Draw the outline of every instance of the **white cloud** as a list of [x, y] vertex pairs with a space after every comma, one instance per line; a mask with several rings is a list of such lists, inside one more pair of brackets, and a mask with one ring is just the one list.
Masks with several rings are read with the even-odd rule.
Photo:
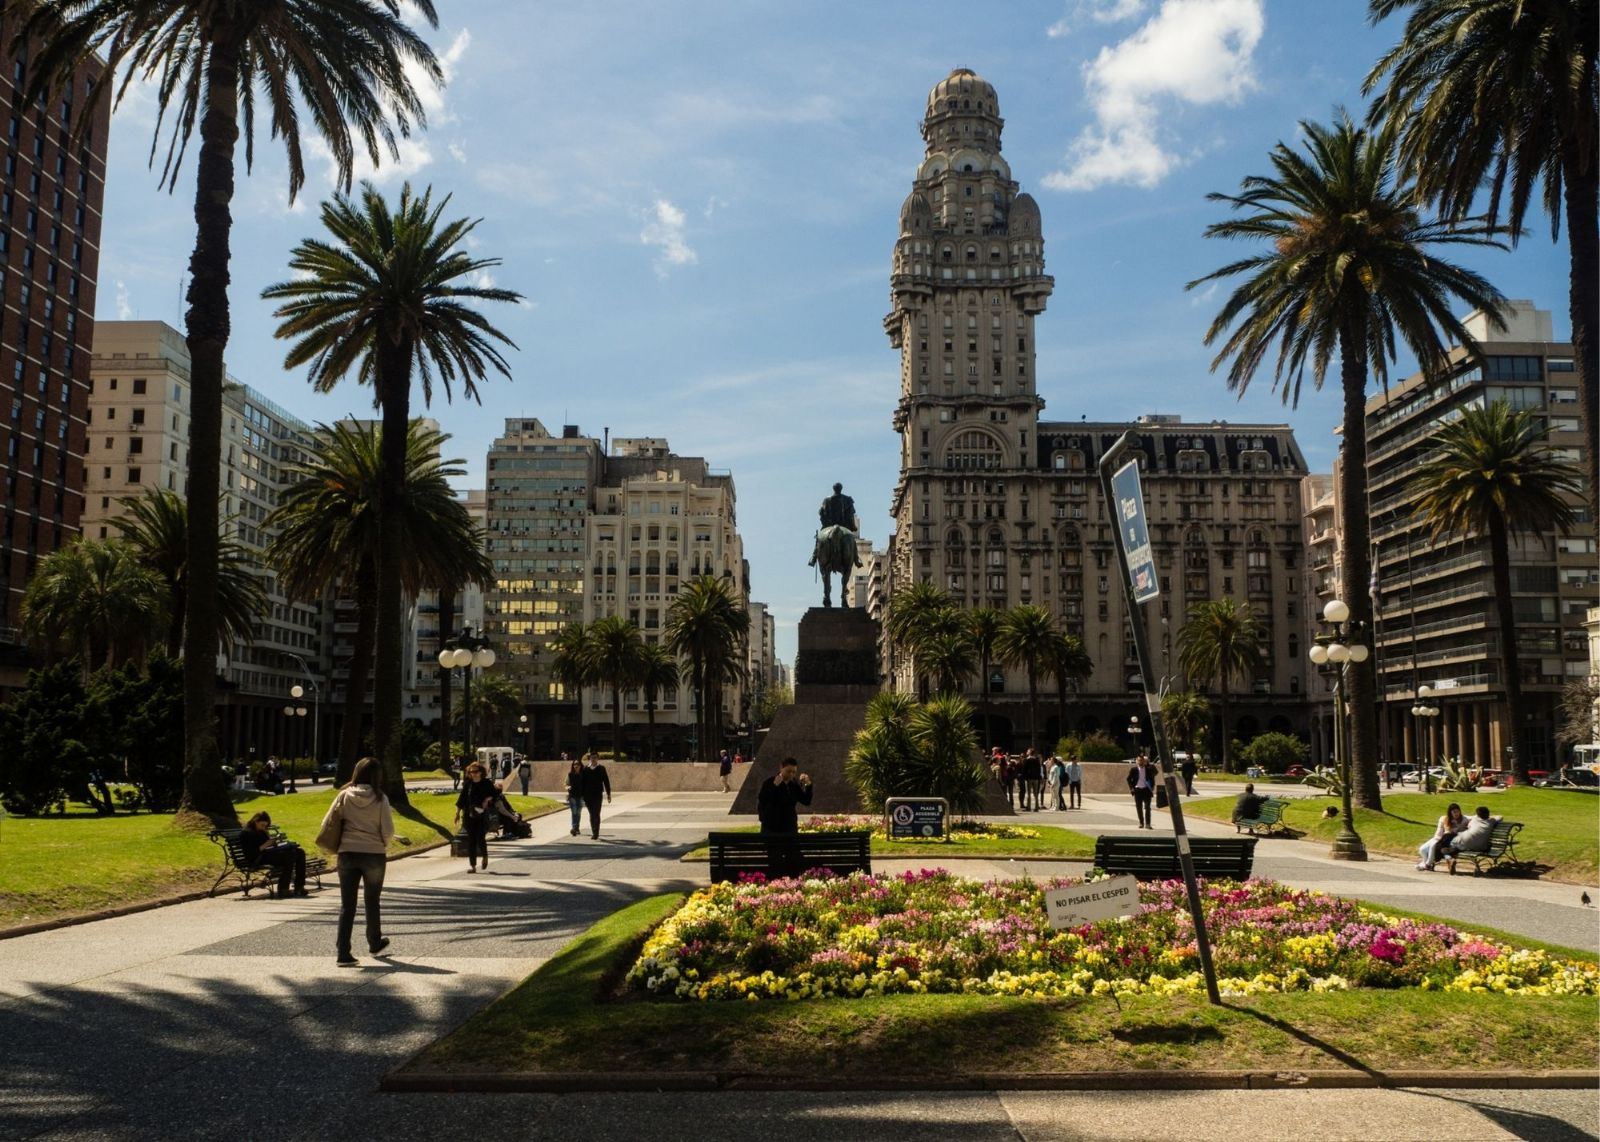
[[[1254, 87], [1253, 54], [1264, 30], [1263, 0], [1165, 0], [1156, 14], [1129, 37], [1101, 51], [1085, 68], [1085, 89], [1098, 121], [1081, 133], [1068, 152], [1065, 168], [1047, 175], [1043, 184], [1057, 190], [1088, 190], [1117, 182], [1153, 188], [1182, 160], [1169, 149], [1169, 132], [1162, 129], [1160, 112], [1173, 105], [1203, 106], [1236, 102]], [[1108, 11], [1128, 5], [1107, 3], [1100, 6]]]
[[135, 311], [131, 304], [126, 283], [119, 279], [116, 283], [115, 295], [117, 319], [123, 321], [132, 320], [135, 315]]
[[1048, 27], [1046, 33], [1049, 38], [1061, 38], [1071, 34], [1074, 20], [1081, 19], [1097, 24], [1118, 23], [1132, 18], [1144, 10], [1145, 0], [1078, 0], [1070, 16], [1064, 16]]
[[452, 141], [447, 146], [448, 152], [457, 163], [466, 164], [467, 158], [465, 147], [458, 142]]
[[685, 236], [686, 214], [665, 198], [657, 198], [648, 213], [640, 234], [640, 240], [644, 245], [656, 247], [658, 251], [655, 266], [656, 274], [664, 279], [667, 275], [669, 267], [692, 264], [697, 261], [697, 254], [688, 244]]

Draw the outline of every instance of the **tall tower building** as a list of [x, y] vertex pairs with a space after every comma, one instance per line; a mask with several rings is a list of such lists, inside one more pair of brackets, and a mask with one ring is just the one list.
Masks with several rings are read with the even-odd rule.
[[[4, 318], [0, 325], [0, 442], [5, 477], [0, 509], [0, 691], [21, 684], [29, 660], [17, 630], [22, 596], [38, 562], [78, 535], [84, 501], [84, 447], [110, 100], [101, 100], [92, 122], [75, 138], [70, 131], [101, 69], [98, 63], [79, 69], [68, 89], [30, 104], [22, 98], [29, 78], [28, 50], [9, 56], [0, 81], [0, 120], [9, 125], [0, 146], [0, 262], [4, 268]], [[0, 28], [6, 50], [12, 46], [13, 27], [8, 19]]]

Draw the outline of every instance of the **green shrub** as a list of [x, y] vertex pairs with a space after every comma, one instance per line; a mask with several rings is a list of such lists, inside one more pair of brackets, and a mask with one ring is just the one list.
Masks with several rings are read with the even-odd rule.
[[82, 788], [91, 762], [91, 753], [83, 738], [86, 697], [79, 666], [73, 659], [28, 673], [25, 687], [0, 709], [0, 798], [8, 812], [20, 816], [41, 815], [63, 801], [68, 791]]
[[1127, 756], [1124, 748], [1115, 742], [1106, 732], [1097, 730], [1083, 737], [1079, 745], [1079, 760], [1085, 762], [1115, 762], [1124, 760]]
[[942, 797], [948, 801], [952, 812], [961, 816], [981, 810], [987, 771], [977, 752], [978, 745], [970, 705], [958, 695], [940, 695], [926, 703], [917, 703], [909, 694], [881, 693], [868, 702], [866, 727], [858, 733], [846, 763], [846, 775], [871, 811], [881, 811], [887, 798], [898, 796]]
[[1290, 766], [1304, 764], [1311, 754], [1309, 745], [1295, 736], [1277, 732], [1267, 732], [1259, 735], [1235, 755], [1246, 765], [1259, 767], [1270, 772], [1281, 772]]

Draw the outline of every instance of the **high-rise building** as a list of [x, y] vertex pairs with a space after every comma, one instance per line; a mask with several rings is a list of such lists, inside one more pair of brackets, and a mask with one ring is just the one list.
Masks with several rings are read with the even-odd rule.
[[[1391, 755], [1409, 761], [1457, 757], [1472, 765], [1506, 767], [1513, 748], [1523, 751], [1532, 768], [1555, 768], [1554, 735], [1562, 686], [1589, 673], [1584, 621], [1600, 592], [1595, 525], [1581, 496], [1570, 497], [1579, 521], [1569, 534], [1517, 534], [1510, 539], [1510, 570], [1526, 723], [1514, 729], [1506, 724], [1505, 689], [1489, 541], [1480, 535], [1453, 535], [1436, 540], [1417, 508], [1419, 491], [1411, 476], [1433, 451], [1429, 437], [1465, 409], [1497, 400], [1538, 412], [1548, 431], [1546, 443], [1581, 469], [1587, 440], [1580, 426], [1572, 344], [1553, 342], [1551, 314], [1528, 301], [1512, 301], [1506, 329], [1497, 329], [1479, 312], [1465, 318], [1466, 327], [1481, 348], [1481, 362], [1459, 347], [1452, 350], [1449, 375], [1433, 381], [1414, 375], [1368, 402], [1366, 413], [1369, 506], [1380, 591], [1377, 652], [1382, 723]], [[1420, 719], [1410, 714], [1417, 688], [1429, 685], [1439, 716]]]
[[[17, 630], [23, 593], [39, 561], [79, 535], [83, 505], [86, 423], [110, 101], [102, 98], [91, 121], [76, 135], [72, 133], [91, 87], [102, 77], [98, 60], [78, 70], [67, 89], [29, 104], [23, 97], [28, 80], [29, 50], [9, 55], [8, 75], [0, 83], [0, 119], [8, 123], [0, 185], [0, 262], [4, 267], [4, 320], [0, 322], [0, 447], [4, 454], [5, 494], [0, 506], [0, 693], [21, 683], [31, 659]], [[0, 26], [6, 51], [11, 48], [15, 29], [9, 17]]]
[[[883, 321], [891, 343], [901, 353], [900, 394], [893, 425], [900, 434], [901, 468], [891, 507], [896, 527], [889, 546], [886, 600], [916, 581], [935, 583], [965, 607], [1043, 606], [1082, 641], [1096, 665], [1061, 725], [1052, 693], [1041, 702], [1039, 736], [1049, 742], [1061, 731], [1125, 731], [1130, 714], [1144, 711], [1122, 588], [1095, 466], [1124, 430], [1134, 426], [1163, 598], [1146, 609], [1157, 670], [1176, 675], [1175, 634], [1192, 604], [1226, 595], [1251, 603], [1270, 631], [1264, 669], [1240, 687], [1226, 732], [1246, 739], [1263, 730], [1302, 730], [1305, 724], [1300, 622], [1302, 531], [1299, 483], [1306, 466], [1291, 431], [1284, 425], [1183, 424], [1176, 416], [1145, 416], [1135, 426], [1101, 421], [1043, 422], [1035, 374], [1034, 325], [1055, 285], [1045, 271], [1043, 230], [1037, 203], [1019, 189], [1001, 152], [1002, 120], [993, 86], [961, 68], [932, 88], [922, 128], [926, 153], [901, 212], [891, 278], [894, 309]], [[1027, 741], [1024, 672], [997, 668], [980, 683], [997, 703], [992, 731], [999, 743]], [[899, 688], [913, 686], [914, 664], [898, 661], [889, 664]]]

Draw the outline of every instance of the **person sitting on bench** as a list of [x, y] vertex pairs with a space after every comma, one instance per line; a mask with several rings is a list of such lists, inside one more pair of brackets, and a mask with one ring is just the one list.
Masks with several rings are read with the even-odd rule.
[[1253, 820], [1257, 818], [1262, 804], [1267, 798], [1255, 793], [1253, 783], [1246, 783], [1244, 790], [1236, 799], [1231, 819], [1236, 824], [1242, 820]]
[[305, 886], [306, 872], [306, 854], [297, 843], [277, 841], [270, 832], [271, 818], [267, 812], [261, 811], [250, 818], [241, 834], [240, 840], [249, 864], [253, 866], [269, 866], [278, 869], [278, 883], [275, 895], [279, 898], [287, 897], [292, 889], [295, 896], [308, 896]]
[[1453, 860], [1457, 854], [1465, 852], [1486, 852], [1490, 846], [1494, 825], [1500, 818], [1491, 816], [1488, 807], [1480, 805], [1461, 831], [1442, 838], [1436, 844], [1427, 867], [1431, 869], [1436, 862], [1443, 859]]

